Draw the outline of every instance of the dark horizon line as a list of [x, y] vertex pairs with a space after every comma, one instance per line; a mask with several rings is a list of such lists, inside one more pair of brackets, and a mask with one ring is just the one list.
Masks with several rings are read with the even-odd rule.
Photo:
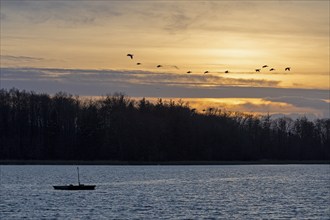
[[277, 160], [269, 160], [265, 159], [259, 160], [232, 160], [210, 161], [201, 161], [203, 160], [196, 161], [192, 160], [182, 161], [126, 161], [104, 160], [48, 160], [34, 160], [16, 159], [14, 160], [0, 160], [0, 165], [73, 165], [71, 166], [80, 165], [102, 165], [123, 166], [148, 165], [152, 166], [157, 165], [165, 166], [186, 165], [219, 165], [291, 165], [295, 164], [299, 165], [308, 164], [330, 164], [330, 160]]

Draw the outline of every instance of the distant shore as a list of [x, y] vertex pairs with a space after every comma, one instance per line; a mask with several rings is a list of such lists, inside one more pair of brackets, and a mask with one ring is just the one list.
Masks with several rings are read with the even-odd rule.
[[175, 161], [159, 162], [127, 161], [104, 161], [100, 160], [96, 161], [90, 161], [68, 160], [0, 160], [0, 165], [275, 165], [298, 164], [330, 164], [330, 161], [324, 160], [303, 160], [299, 161], [293, 160], [269, 160], [247, 161]]

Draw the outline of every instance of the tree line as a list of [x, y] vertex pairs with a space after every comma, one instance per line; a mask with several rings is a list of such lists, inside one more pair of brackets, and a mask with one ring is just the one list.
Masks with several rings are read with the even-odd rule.
[[60, 92], [52, 96], [14, 89], [7, 90], [3, 89], [0, 92], [0, 159], [5, 160], [100, 160], [158, 162], [173, 161], [223, 161], [238, 160], [247, 161], [268, 159], [269, 160], [330, 160], [330, 119], [319, 119], [311, 121], [304, 117], [293, 119], [286, 117], [272, 119], [270, 115], [258, 116], [236, 112], [222, 111], [221, 109], [209, 108], [202, 112], [198, 112], [183, 101], [164, 101], [160, 99], [156, 102], [149, 101], [144, 98], [137, 100], [132, 99], [122, 94], [107, 95], [97, 99], [87, 99]]

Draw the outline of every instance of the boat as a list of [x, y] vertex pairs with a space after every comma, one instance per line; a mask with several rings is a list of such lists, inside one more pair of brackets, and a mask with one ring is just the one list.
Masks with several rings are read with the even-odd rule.
[[96, 186], [94, 185], [83, 185], [85, 184], [74, 185], [70, 184], [70, 185], [57, 186], [53, 186], [55, 190], [94, 190]]
[[67, 185], [60, 185], [54, 186], [52, 187], [56, 190], [94, 190], [96, 186], [97, 185], [89, 185], [81, 184], [80, 181], [79, 173], [79, 169], [77, 166], [78, 180], [78, 185], [71, 185], [73, 184]]

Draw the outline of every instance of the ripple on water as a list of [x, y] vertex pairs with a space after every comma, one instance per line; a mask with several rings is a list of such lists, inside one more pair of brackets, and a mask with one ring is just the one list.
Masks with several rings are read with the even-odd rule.
[[273, 166], [261, 165], [239, 166], [80, 166], [82, 182], [98, 185], [95, 191], [54, 191], [51, 185], [76, 183], [75, 167], [71, 166], [1, 166], [1, 186], [0, 219], [153, 219], [330, 219], [330, 188], [329, 184], [330, 176], [330, 165], [277, 165]]

